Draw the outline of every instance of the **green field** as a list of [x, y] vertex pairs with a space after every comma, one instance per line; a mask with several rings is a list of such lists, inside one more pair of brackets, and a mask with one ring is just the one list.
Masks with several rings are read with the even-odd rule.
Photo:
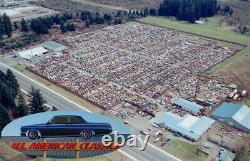
[[3, 159], [0, 155], [0, 161], [5, 161], [5, 159]]
[[250, 155], [246, 155], [248, 154], [244, 155], [240, 157], [240, 161], [249, 161], [250, 159]]
[[176, 157], [186, 161], [206, 161], [208, 159], [208, 155], [202, 152], [201, 152], [198, 154], [197, 155], [196, 149], [196, 145], [186, 142], [179, 140], [172, 140], [171, 142], [164, 147], [164, 151], [165, 150]]
[[195, 34], [199, 35], [213, 38], [221, 40], [226, 41], [242, 44], [248, 46], [233, 56], [220, 63], [212, 68], [208, 73], [214, 75], [234, 62], [243, 58], [246, 56], [250, 56], [250, 36], [246, 36], [233, 32], [232, 32], [230, 27], [224, 24], [220, 24], [220, 21], [224, 18], [222, 17], [216, 17], [208, 18], [208, 21], [205, 21], [204, 24], [191, 24], [187, 22], [183, 21], [178, 21], [163, 17], [150, 17], [152, 16], [144, 18], [138, 20], [142, 22], [160, 26], [178, 30]]

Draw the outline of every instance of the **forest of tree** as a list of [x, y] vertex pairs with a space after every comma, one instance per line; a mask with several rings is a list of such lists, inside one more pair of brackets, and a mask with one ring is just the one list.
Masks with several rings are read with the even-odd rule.
[[158, 12], [160, 16], [173, 16], [177, 18], [179, 20], [184, 20], [194, 23], [194, 22], [202, 17], [210, 17], [215, 15], [217, 11], [217, 0], [165, 0], [160, 6]]
[[45, 101], [40, 91], [41, 90], [34, 89], [32, 86], [30, 94], [31, 97], [29, 101], [30, 103], [28, 104], [24, 96], [20, 91], [18, 82], [12, 71], [8, 69], [6, 73], [5, 73], [0, 70], [0, 134], [2, 130], [11, 120], [12, 120], [16, 118], [22, 117], [27, 115], [46, 111], [46, 107], [44, 105]]

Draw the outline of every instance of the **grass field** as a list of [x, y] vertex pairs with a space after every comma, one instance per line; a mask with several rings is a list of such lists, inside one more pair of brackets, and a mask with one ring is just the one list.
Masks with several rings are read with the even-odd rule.
[[[250, 88], [249, 84], [250, 80], [250, 36], [246, 36], [232, 31], [231, 27], [221, 23], [223, 21], [224, 17], [215, 16], [217, 17], [212, 17], [207, 19], [203, 24], [191, 24], [187, 22], [183, 21], [178, 21], [164, 17], [149, 17], [138, 19], [138, 21], [159, 26], [191, 33], [202, 36], [204, 36], [225, 41], [244, 45], [245, 47], [231, 57], [221, 62], [205, 72], [211, 76], [215, 76], [221, 78], [225, 81], [235, 83], [241, 88], [245, 89], [250, 93]], [[246, 98], [245, 103], [250, 106], [250, 98]], [[230, 47], [234, 47], [234, 44], [226, 44]], [[219, 42], [220, 45], [223, 45], [224, 42]]]
[[3, 159], [0, 155], [0, 161], [5, 161], [5, 159]]
[[244, 155], [240, 157], [240, 161], [249, 161], [250, 159], [250, 155], [246, 155], [248, 154]]
[[204, 153], [200, 152], [198, 155], [196, 152], [196, 145], [191, 144], [180, 140], [172, 140], [168, 145], [164, 147], [165, 150], [171, 154], [183, 160], [188, 161], [204, 161], [208, 159], [208, 156]]

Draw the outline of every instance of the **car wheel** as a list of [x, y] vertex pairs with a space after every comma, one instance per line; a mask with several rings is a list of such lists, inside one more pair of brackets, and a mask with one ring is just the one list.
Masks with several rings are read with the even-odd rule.
[[90, 131], [83, 131], [82, 133], [82, 137], [85, 139], [91, 139], [93, 135], [94, 134]]
[[32, 130], [31, 129], [28, 133], [28, 135], [29, 139], [33, 140], [37, 139], [39, 135], [38, 131]]

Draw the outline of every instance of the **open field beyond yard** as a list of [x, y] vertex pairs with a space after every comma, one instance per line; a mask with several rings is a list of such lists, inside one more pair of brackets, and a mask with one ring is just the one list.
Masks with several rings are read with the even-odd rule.
[[[155, 8], [159, 7], [159, 6], [161, 2], [162, 4], [163, 0], [153, 0], [155, 1], [150, 0], [90, 0], [92, 1], [98, 4], [113, 5], [126, 7], [130, 9], [141, 9], [146, 7], [151, 8]], [[85, 0], [78, 0], [81, 1], [87, 1]], [[91, 1], [89, 0], [87, 0], [89, 1]]]
[[250, 14], [249, 10], [250, 6], [250, 1], [248, 0], [218, 0], [219, 4], [221, 4], [221, 6], [227, 5], [231, 7], [232, 7], [234, 12], [232, 16], [229, 16], [225, 19], [226, 21], [227, 22], [234, 25], [238, 25], [240, 23], [245, 25], [245, 24], [249, 26], [250, 24]]
[[58, 11], [64, 12], [65, 11], [74, 13], [76, 12], [80, 12], [86, 10], [93, 11], [91, 12], [109, 13], [116, 11], [116, 9], [113, 5], [112, 7], [104, 5], [98, 4], [100, 5], [94, 3], [90, 1], [91, 2], [85, 1], [79, 2], [79, 0], [75, 1], [61, 0], [46, 0], [44, 1], [40, 1], [36, 2], [36, 4], [43, 7], [52, 9]]
[[169, 28], [183, 31], [204, 36], [222, 40], [242, 44], [246, 46], [246, 47], [237, 53], [233, 56], [225, 60], [211, 68], [207, 73], [213, 76], [218, 76], [221, 78], [225, 78], [226, 81], [233, 82], [237, 84], [242, 88], [244, 88], [250, 91], [249, 85], [250, 79], [250, 70], [249, 72], [250, 64], [250, 36], [245, 36], [231, 31], [230, 27], [223, 24], [219, 26], [219, 21], [224, 17], [218, 17], [208, 18], [208, 21], [203, 24], [192, 24], [182, 21], [177, 21], [162, 17], [148, 17], [141, 19], [139, 21], [150, 24], [157, 25]]

